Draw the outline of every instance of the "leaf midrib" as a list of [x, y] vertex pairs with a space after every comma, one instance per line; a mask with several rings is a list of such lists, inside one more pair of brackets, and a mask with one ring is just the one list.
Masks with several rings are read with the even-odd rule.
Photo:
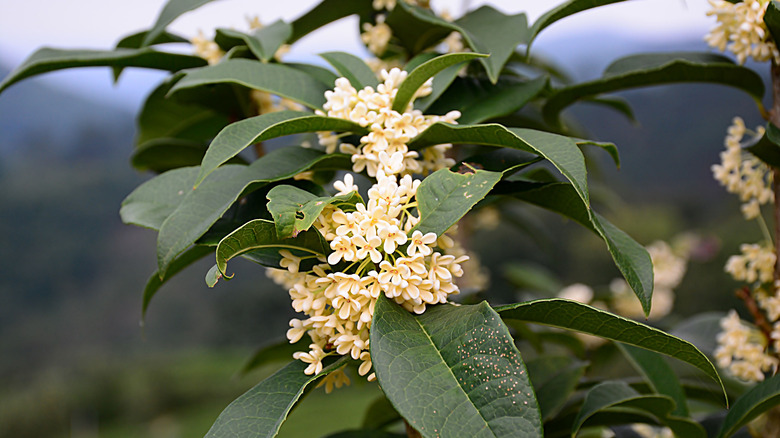
[[496, 433], [492, 429], [489, 422], [485, 418], [480, 409], [477, 408], [476, 405], [462, 386], [461, 386], [450, 365], [444, 358], [426, 328], [424, 324], [422, 324], [418, 317], [413, 319], [420, 327], [438, 356], [446, 366], [451, 376], [465, 397], [475, 409], [485, 424], [485, 427], [490, 430], [493, 436], [497, 437]]

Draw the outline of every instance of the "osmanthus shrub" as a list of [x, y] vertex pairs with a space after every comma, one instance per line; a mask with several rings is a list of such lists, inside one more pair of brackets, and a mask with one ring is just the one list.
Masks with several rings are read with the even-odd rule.
[[[202, 34], [190, 40], [165, 31], [171, 21], [209, 1], [169, 0], [150, 30], [125, 37], [111, 51], [40, 49], [0, 83], [0, 91], [27, 77], [65, 68], [109, 65], [117, 78], [125, 67], [153, 68], [172, 72], [148, 97], [140, 112], [132, 166], [157, 174], [126, 197], [120, 211], [123, 221], [157, 231], [157, 269], [144, 290], [143, 312], [163, 283], [194, 262], [208, 256], [216, 264], [205, 275], [209, 286], [229, 277], [227, 263], [238, 256], [255, 262], [288, 291], [298, 317], [291, 320], [285, 342], [295, 344], [289, 363], [227, 406], [206, 436], [275, 436], [298, 401], [318, 383], [331, 391], [356, 378], [377, 381], [383, 395], [367, 412], [363, 429], [338, 432], [334, 437], [517, 437], [664, 433], [661, 427], [680, 437], [730, 436], [778, 399], [778, 381], [770, 378], [738, 400], [723, 420], [728, 395], [714, 365], [694, 344], [650, 326], [571, 299], [549, 298], [498, 306], [456, 303], [464, 284], [480, 286], [481, 269], [456, 227], [465, 216], [509, 205], [532, 205], [563, 215], [599, 236], [645, 315], [651, 313], [654, 268], [647, 250], [592, 209], [583, 150], [597, 145], [619, 163], [616, 145], [586, 140], [560, 112], [583, 99], [632, 115], [626, 102], [604, 94], [640, 86], [685, 82], [709, 82], [737, 87], [761, 102], [765, 87], [757, 73], [711, 53], [660, 53], [637, 55], [617, 60], [596, 80], [575, 84], [535, 57], [531, 43], [543, 29], [573, 14], [617, 1], [570, 0], [529, 23], [525, 14], [508, 15], [485, 5], [458, 18], [434, 13], [426, 0], [325, 0], [295, 20], [264, 25], [253, 19], [249, 30], [217, 29], [212, 40]], [[319, 54], [331, 67], [283, 62], [288, 46], [324, 25], [353, 14], [359, 16], [361, 39], [373, 55], [367, 60], [341, 51]], [[591, 377], [582, 333], [617, 343], [640, 377], [607, 379]], [[679, 380], [664, 355], [698, 369], [691, 381]], [[775, 138], [768, 134], [757, 157], [777, 157]], [[259, 350], [251, 364], [265, 364], [280, 347]], [[282, 138], [284, 146], [266, 152], [265, 141]], [[171, 45], [189, 45], [190, 49], [165, 51]]]

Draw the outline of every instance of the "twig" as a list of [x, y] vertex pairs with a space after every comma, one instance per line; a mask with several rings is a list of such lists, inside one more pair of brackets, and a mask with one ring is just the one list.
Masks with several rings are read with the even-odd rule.
[[736, 291], [736, 296], [744, 302], [754, 320], [755, 324], [766, 338], [768, 342], [772, 340], [772, 328], [759, 307], [755, 299], [752, 295], [748, 286], [746, 286]]

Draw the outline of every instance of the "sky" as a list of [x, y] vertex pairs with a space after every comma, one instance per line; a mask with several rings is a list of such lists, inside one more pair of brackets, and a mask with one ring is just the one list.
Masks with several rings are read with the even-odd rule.
[[[0, 0], [0, 63], [14, 68], [38, 47], [110, 49], [122, 36], [151, 27], [165, 0], [135, 0], [131, 2], [114, 0]], [[661, 44], [685, 37], [703, 37], [714, 21], [704, 13], [708, 8], [707, 0], [632, 0], [591, 10], [562, 20], [544, 31], [537, 41], [537, 50], [557, 52], [570, 41], [575, 42], [583, 35], [603, 35], [599, 45], [625, 44], [626, 40], [652, 40]], [[264, 24], [280, 19], [291, 21], [320, 1], [317, 0], [273, 1], [263, 0], [218, 0], [180, 17], [168, 29], [189, 38], [201, 31], [210, 36], [216, 27], [246, 28], [246, 17], [258, 15]], [[126, 74], [117, 87], [112, 86], [108, 69], [80, 69], [46, 75], [46, 81], [95, 98], [136, 108], [144, 94], [141, 89], [148, 89], [162, 77], [161, 73], [135, 69]], [[312, 54], [340, 49], [355, 53], [362, 49], [357, 32], [356, 18], [352, 17], [320, 30], [318, 34], [301, 40], [285, 60], [313, 62]], [[515, 0], [431, 0], [433, 7], [438, 10], [446, 9], [456, 16], [487, 3], [506, 13], [526, 12], [531, 22], [561, 1]], [[625, 38], [614, 39], [618, 35], [625, 35]]]

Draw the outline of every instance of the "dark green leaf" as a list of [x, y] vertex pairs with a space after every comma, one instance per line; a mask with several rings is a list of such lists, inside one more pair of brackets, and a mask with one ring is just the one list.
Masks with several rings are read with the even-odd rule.
[[123, 222], [155, 230], [159, 230], [166, 218], [174, 212], [191, 188], [199, 171], [199, 167], [189, 167], [169, 171], [155, 177], [139, 186], [123, 200], [120, 212], [120, 216]]
[[479, 84], [473, 84], [480, 88], [471, 88], [471, 99], [463, 102], [462, 106], [452, 108], [461, 110], [462, 115], [458, 120], [458, 124], [467, 125], [479, 123], [487, 120], [515, 112], [537, 96], [546, 86], [548, 81], [547, 77], [540, 77], [527, 82], [499, 81], [497, 85], [484, 88]]
[[168, 25], [181, 15], [213, 1], [214, 0], [168, 0], [161, 12], [152, 28], [146, 34], [142, 44], [143, 46], [147, 46], [157, 39], [159, 35], [163, 33]]
[[499, 148], [489, 152], [473, 155], [462, 160], [462, 163], [468, 164], [478, 169], [486, 170], [503, 173], [504, 178], [519, 170], [543, 160], [543, 158], [533, 154], [518, 150], [505, 148]]
[[343, 154], [325, 154], [315, 150], [298, 147], [285, 147], [267, 154], [248, 166], [227, 165], [221, 167], [211, 174], [197, 189], [189, 188], [181, 192], [184, 197], [183, 201], [165, 221], [160, 229], [157, 249], [159, 270], [164, 273], [168, 263], [205, 233], [228, 209], [239, 197], [257, 189], [270, 182], [286, 179], [310, 168], [332, 164], [344, 165], [350, 162]]
[[556, 415], [574, 392], [589, 363], [575, 360], [567, 356], [542, 356], [527, 363], [528, 372], [534, 387], [543, 421], [547, 421]]
[[280, 111], [245, 119], [227, 126], [219, 133], [210, 146], [203, 159], [200, 173], [195, 183], [197, 187], [211, 172], [252, 144], [283, 136], [305, 132], [328, 131], [351, 131], [357, 133], [362, 133], [366, 130], [355, 123], [346, 120], [313, 115], [309, 113], [294, 111]]
[[176, 274], [188, 266], [206, 256], [214, 251], [214, 247], [202, 246], [197, 245], [193, 247], [176, 258], [171, 264], [163, 279], [158, 272], [155, 272], [148, 280], [144, 290], [142, 308], [142, 319], [144, 319], [150, 302], [161, 286]]
[[651, 259], [645, 248], [640, 245], [629, 236], [609, 222], [600, 215], [587, 208], [582, 202], [572, 185], [567, 183], [557, 183], [504, 182], [497, 189], [497, 194], [511, 194], [519, 199], [566, 216], [574, 220], [602, 237], [615, 263], [639, 299], [646, 314], [649, 313], [652, 300], [653, 280], [653, 272]]
[[754, 387], [739, 398], [730, 409], [724, 421], [721, 429], [718, 438], [725, 438], [730, 436], [753, 419], [762, 413], [774, 407], [780, 405], [780, 375], [776, 375], [764, 381], [756, 383]]
[[775, 167], [780, 168], [780, 129], [776, 127], [773, 123], [769, 122], [766, 127], [766, 131], [763, 137], [754, 144], [750, 146], [746, 147], [747, 150], [768, 165]]
[[721, 380], [715, 368], [706, 356], [697, 349], [693, 344], [668, 334], [660, 330], [607, 312], [582, 303], [561, 299], [545, 299], [497, 307], [496, 311], [505, 319], [514, 319], [542, 324], [582, 332], [646, 349], [670, 356], [694, 366], [704, 372], [723, 388]]
[[166, 98], [166, 94], [173, 84], [169, 81], [165, 81], [148, 96], [137, 118], [137, 124], [136, 145], [140, 145], [153, 139], [162, 138], [178, 138], [186, 140], [210, 140], [221, 128], [228, 124], [228, 118], [201, 105], [181, 103], [174, 99]]
[[683, 417], [689, 416], [688, 408], [685, 393], [673, 369], [660, 354], [644, 349], [619, 343], [617, 344], [621, 350], [638, 371], [642, 374], [650, 385], [654, 392], [667, 396], [675, 402], [675, 408], [672, 412], [673, 415]]
[[390, 401], [383, 395], [372, 402], [365, 414], [361, 427], [365, 429], [379, 430], [396, 421], [401, 420], [401, 416], [395, 409]]
[[567, 137], [535, 130], [514, 128], [507, 128], [499, 124], [491, 124], [467, 126], [457, 126], [440, 122], [434, 124], [412, 140], [409, 144], [409, 149], [419, 149], [429, 146], [444, 143], [465, 144], [472, 144], [507, 147], [531, 152], [542, 156], [548, 160], [573, 184], [584, 203], [589, 206], [589, 199], [587, 185], [586, 170], [582, 153], [573, 140]]
[[441, 235], [460, 219], [478, 202], [484, 198], [501, 178], [502, 173], [479, 170], [463, 174], [451, 172], [447, 169], [441, 169], [425, 178], [417, 190], [416, 198], [420, 217], [420, 222], [413, 228], [425, 234], [431, 232]]
[[365, 0], [323, 0], [316, 6], [302, 16], [292, 22], [293, 32], [289, 42], [292, 43], [313, 31], [321, 27], [337, 20], [341, 18], [356, 14], [367, 20], [371, 18], [375, 12], [372, 6], [372, 2]]
[[572, 436], [574, 436], [580, 428], [590, 417], [598, 412], [612, 408], [624, 408], [646, 412], [659, 421], [672, 429], [677, 437], [706, 438], [706, 434], [703, 428], [697, 423], [691, 420], [672, 416], [671, 411], [674, 407], [674, 402], [671, 398], [660, 395], [642, 395], [623, 382], [607, 381], [594, 386], [586, 395], [582, 407], [572, 428]]
[[330, 88], [320, 81], [297, 69], [280, 64], [268, 63], [246, 59], [230, 59], [211, 66], [194, 69], [186, 70], [184, 76], [170, 89], [169, 94], [173, 94], [185, 89], [214, 84], [227, 83], [235, 84], [264, 91], [293, 100], [313, 109], [320, 109], [325, 102], [324, 92]]
[[230, 29], [221, 28], [216, 31], [215, 41], [222, 49], [227, 51], [240, 46], [246, 46], [257, 59], [263, 61], [269, 61], [273, 59], [278, 49], [291, 35], [292, 29], [290, 25], [280, 19], [272, 24], [261, 28], [249, 34]]
[[334, 87], [336, 79], [339, 77], [331, 71], [325, 68], [309, 64], [291, 63], [285, 63], [286, 66], [297, 69], [305, 73], [321, 82], [329, 89]]
[[529, 33], [527, 18], [524, 13], [508, 16], [489, 6], [483, 6], [475, 10], [471, 11], [454, 22], [463, 29], [471, 42], [473, 50], [485, 53], [490, 53], [490, 57], [480, 61], [484, 66], [492, 83], [496, 83], [500, 73], [509, 58], [514, 52], [517, 46], [528, 41]]
[[[419, 98], [414, 101], [414, 108], [424, 112], [428, 113], [427, 109], [435, 102], [446, 92], [453, 82], [458, 76], [463, 66], [456, 64], [445, 69], [433, 76], [432, 87], [432, 92], [427, 96]], [[411, 62], [405, 68], [407, 72], [413, 69]], [[444, 114], [454, 109], [451, 106], [441, 113]], [[421, 58], [425, 55], [434, 55], [429, 53], [424, 53], [415, 58]], [[429, 58], [435, 57], [435, 55]]]
[[376, 304], [370, 339], [371, 356], [378, 380], [388, 398], [399, 412], [423, 437], [446, 436], [491, 437], [542, 437], [542, 428], [538, 408], [523, 362], [506, 327], [495, 313], [486, 303], [470, 306], [436, 305], [420, 315], [413, 315], [381, 295]]
[[763, 18], [763, 20], [767, 27], [772, 37], [772, 41], [780, 41], [778, 38], [780, 38], [780, 4], [775, 0], [771, 0], [768, 5], [765, 12]]
[[378, 81], [377, 77], [368, 65], [360, 58], [351, 54], [343, 52], [327, 52], [319, 55], [332, 65], [341, 76], [347, 78], [355, 89], [360, 90], [368, 86], [376, 88]]
[[[116, 45], [116, 48], [138, 49], [144, 46], [143, 42], [149, 31], [141, 31], [122, 38]], [[157, 38], [148, 45], [151, 45], [173, 43], [188, 43], [191, 41], [186, 38], [168, 32], [164, 32], [155, 37]]]
[[117, 49], [109, 51], [89, 50], [66, 50], [47, 48], [41, 48], [35, 52], [0, 82], [0, 92], [17, 82], [36, 75], [74, 67], [112, 66], [117, 67], [139, 67], [171, 71], [202, 66], [207, 62], [201, 58], [189, 55], [160, 52], [149, 48], [137, 49]]
[[603, 106], [614, 110], [624, 115], [632, 122], [636, 124], [637, 121], [629, 102], [624, 98], [617, 96], [602, 95], [602, 96], [591, 98], [586, 101], [590, 103]]
[[280, 185], [270, 190], [267, 196], [269, 201], [267, 207], [275, 222], [277, 235], [281, 238], [285, 238], [295, 236], [302, 231], [308, 230], [314, 223], [325, 207], [334, 204], [338, 207], [349, 205], [354, 211], [354, 204], [363, 202], [360, 196], [357, 192], [331, 197], [319, 197], [307, 191], [289, 185]]
[[451, 54], [442, 55], [425, 62], [410, 72], [400, 85], [394, 99], [392, 109], [399, 112], [404, 112], [417, 91], [427, 80], [443, 70], [449, 67], [478, 58], [483, 58], [490, 55], [478, 53], [449, 53]]
[[379, 430], [353, 430], [349, 431], [344, 431], [329, 435], [325, 438], [406, 438], [408, 435], [395, 433]]
[[271, 248], [277, 251], [283, 249], [301, 251], [313, 256], [325, 256], [330, 252], [327, 244], [318, 231], [301, 232], [297, 236], [290, 238], [278, 238], [274, 222], [261, 219], [257, 219], [247, 223], [221, 240], [217, 247], [216, 254], [216, 260], [218, 268], [223, 277], [228, 279], [233, 277], [226, 273], [227, 263], [230, 259], [250, 251], [265, 248]]
[[331, 363], [315, 376], [307, 375], [303, 372], [307, 365], [300, 361], [292, 362], [242, 395], [230, 404], [219, 416], [207, 434], [205, 438], [221, 438], [229, 436], [242, 437], [246, 436], [271, 438], [275, 436], [284, 421], [307, 387], [316, 380], [336, 370], [346, 362], [347, 357], [343, 356], [334, 361], [325, 360]]
[[616, 3], [625, 0], [570, 0], [547, 12], [537, 19], [531, 27], [528, 45], [529, 49], [532, 42], [541, 31], [545, 28], [557, 21], [564, 18], [582, 11], [600, 6]]
[[599, 142], [591, 140], [587, 140], [574, 138], [573, 139], [579, 146], [583, 146], [587, 145], [599, 147], [608, 153], [612, 159], [617, 168], [620, 169], [620, 158], [618, 149], [614, 143], [604, 142]]
[[[200, 164], [208, 148], [207, 143], [175, 138], [157, 138], [138, 145], [131, 158], [131, 163], [137, 170], [150, 170], [156, 172], [165, 172], [172, 169], [188, 166], [196, 166]], [[242, 157], [236, 156], [226, 162], [226, 164], [248, 164]]]
[[617, 60], [606, 69], [602, 78], [560, 89], [551, 95], [543, 109], [544, 118], [550, 123], [557, 124], [560, 111], [580, 99], [588, 98], [600, 94], [640, 87], [674, 83], [695, 82], [706, 82], [736, 87], [750, 94], [759, 103], [764, 93], [764, 84], [760, 76], [752, 70], [735, 64], [727, 58], [719, 55], [691, 52], [681, 52], [679, 53], [644, 54], [630, 56]]
[[404, 1], [396, 2], [396, 7], [387, 15], [386, 22], [391, 28], [393, 35], [408, 52], [411, 57], [418, 54], [440, 42], [453, 31], [465, 33], [460, 27], [437, 16], [431, 11], [415, 5], [411, 5]]

